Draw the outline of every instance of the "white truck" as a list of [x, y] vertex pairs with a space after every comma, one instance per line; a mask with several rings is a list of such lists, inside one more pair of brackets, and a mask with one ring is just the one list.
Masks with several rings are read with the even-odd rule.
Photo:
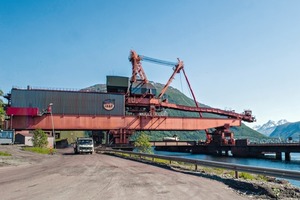
[[163, 141], [179, 141], [179, 137], [177, 135], [173, 135], [173, 137], [163, 137]]
[[74, 153], [77, 154], [86, 153], [90, 153], [90, 154], [94, 153], [94, 142], [92, 138], [84, 137], [80, 137], [76, 139], [76, 142], [74, 146]]

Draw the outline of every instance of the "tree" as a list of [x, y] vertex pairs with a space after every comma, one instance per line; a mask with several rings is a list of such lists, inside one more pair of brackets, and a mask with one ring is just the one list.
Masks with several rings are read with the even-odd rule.
[[145, 153], [152, 153], [151, 145], [149, 141], [149, 137], [143, 132], [141, 132], [139, 136], [136, 139], [134, 144], [138, 152]]
[[42, 130], [40, 129], [38, 129], [34, 131], [33, 138], [32, 137], [33, 145], [34, 147], [38, 147], [43, 148], [47, 147], [48, 143], [48, 137], [46, 133]]

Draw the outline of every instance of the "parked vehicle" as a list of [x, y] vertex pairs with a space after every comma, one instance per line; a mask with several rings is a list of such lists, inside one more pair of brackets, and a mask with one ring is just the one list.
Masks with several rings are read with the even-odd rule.
[[179, 137], [177, 135], [173, 135], [173, 137], [163, 137], [163, 141], [179, 141]]
[[0, 144], [13, 144], [14, 142], [14, 140], [15, 134], [13, 130], [0, 130]]
[[74, 153], [76, 154], [87, 153], [91, 153], [91, 155], [94, 151], [94, 142], [92, 138], [82, 137], [79, 138], [78, 137], [74, 146]]

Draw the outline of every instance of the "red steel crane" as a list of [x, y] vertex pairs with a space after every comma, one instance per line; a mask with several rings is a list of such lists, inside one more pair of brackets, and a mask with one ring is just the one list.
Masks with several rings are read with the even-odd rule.
[[[54, 123], [56, 130], [99, 130], [108, 131], [112, 134], [116, 144], [127, 144], [129, 136], [136, 130], [159, 131], [167, 130], [172, 131], [185, 131], [206, 130], [207, 144], [228, 145], [234, 145], [235, 141], [232, 132], [228, 129], [233, 126], [240, 126], [242, 121], [251, 122], [256, 121], [250, 110], [245, 110], [242, 114], [215, 108], [202, 107], [198, 104], [184, 69], [184, 63], [179, 59], [175, 62], [170, 62], [141, 55], [132, 50], [130, 53], [129, 59], [132, 65], [132, 75], [130, 79], [130, 84], [128, 90], [128, 77], [123, 77], [127, 86], [117, 84], [116, 88], [112, 88], [111, 92], [105, 93], [90, 91], [62, 91], [56, 90], [34, 89], [30, 87], [23, 89], [13, 88], [9, 100], [9, 105], [5, 113], [10, 117], [10, 122], [6, 123], [10, 129], [21, 130], [32, 130], [37, 129], [52, 130]], [[195, 106], [189, 106], [176, 104], [168, 102], [168, 100], [163, 97], [175, 76], [183, 71], [183, 73], [194, 99]], [[156, 94], [156, 89], [148, 80], [142, 65], [142, 61], [146, 61], [162, 65], [173, 66], [173, 72], [159, 94]], [[162, 112], [165, 109], [171, 109], [199, 113], [199, 118], [191, 117], [175, 117], [163, 115]], [[51, 116], [46, 112], [40, 112], [47, 107], [49, 103], [53, 103], [53, 110], [51, 110]], [[212, 118], [204, 117], [201, 113], [210, 113], [222, 116], [219, 118]]]
[[[144, 69], [143, 69], [141, 61], [145, 61], [152, 62], [158, 64], [172, 66], [174, 70], [172, 74], [158, 96], [156, 97], [152, 95], [150, 96], [145, 93], [143, 95], [139, 94], [137, 95], [130, 93], [126, 98], [126, 106], [133, 107], [143, 107], [148, 109], [142, 109], [149, 112], [151, 115], [155, 115], [156, 111], [160, 111], [165, 108], [191, 112], [198, 112], [200, 117], [203, 118], [202, 113], [210, 113], [219, 115], [234, 119], [240, 120], [248, 122], [254, 122], [255, 118], [252, 114], [252, 110], [246, 110], [240, 114], [233, 111], [228, 111], [215, 108], [210, 108], [200, 107], [197, 101], [187, 76], [184, 67], [184, 63], [179, 58], [177, 63], [165, 61], [149, 57], [142, 55], [138, 55], [135, 51], [131, 50], [131, 53], [129, 59], [132, 64], [132, 70], [131, 85], [137, 81], [136, 76], [138, 73], [141, 79], [143, 85], [144, 84], [148, 83]], [[165, 99], [161, 99], [167, 90], [170, 85], [176, 74], [182, 71], [183, 73], [195, 103], [195, 107], [187, 106], [170, 103]], [[205, 129], [206, 135], [206, 142], [209, 143], [213, 142], [213, 135], [219, 135], [222, 141], [225, 141], [225, 137], [230, 137], [229, 143], [233, 144], [234, 142], [233, 135], [230, 130], [229, 131], [230, 126], [226, 125], [222, 127], [216, 127], [215, 131], [210, 133], [209, 130]]]

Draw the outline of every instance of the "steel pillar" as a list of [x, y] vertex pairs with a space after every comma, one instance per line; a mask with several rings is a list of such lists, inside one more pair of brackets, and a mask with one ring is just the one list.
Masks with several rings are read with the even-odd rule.
[[282, 160], [282, 153], [280, 152], [276, 152], [276, 160]]
[[285, 161], [291, 161], [291, 157], [290, 152], [285, 152]]

